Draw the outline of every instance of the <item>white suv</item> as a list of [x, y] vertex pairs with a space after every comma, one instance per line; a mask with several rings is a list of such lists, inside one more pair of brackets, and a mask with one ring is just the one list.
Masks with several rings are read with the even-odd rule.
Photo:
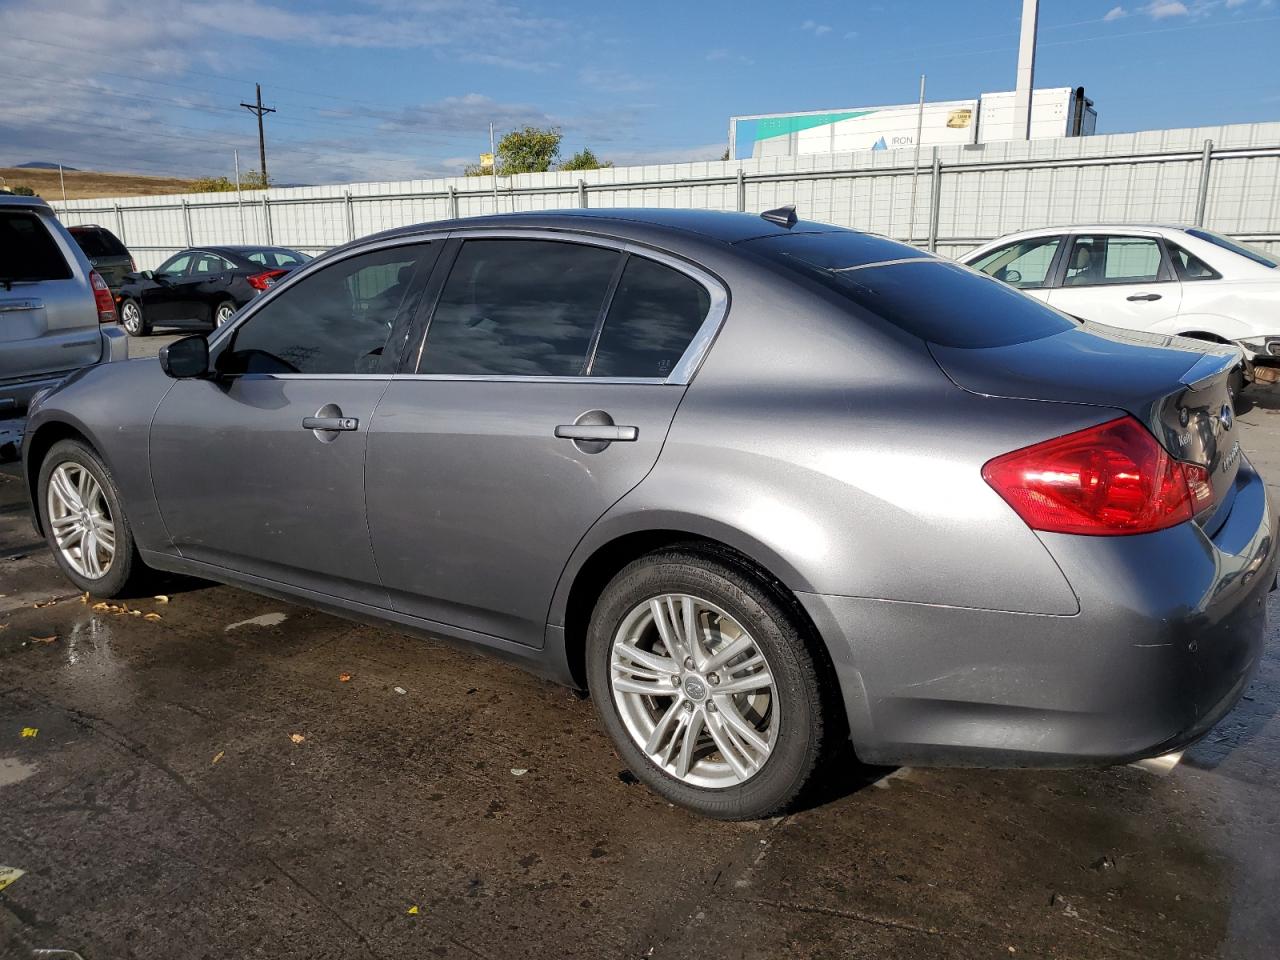
[[1074, 317], [1114, 326], [1239, 344], [1250, 365], [1267, 357], [1280, 364], [1280, 257], [1206, 230], [1190, 227], [1112, 225], [1047, 228], [1007, 235], [962, 257], [964, 263], [1015, 286]]

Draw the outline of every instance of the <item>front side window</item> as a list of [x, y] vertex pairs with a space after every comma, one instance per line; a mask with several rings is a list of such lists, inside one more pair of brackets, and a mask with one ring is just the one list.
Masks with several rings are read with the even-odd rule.
[[418, 373], [472, 376], [579, 376], [584, 372], [591, 343], [621, 254], [615, 249], [559, 241], [514, 239], [479, 239], [466, 241], [456, 258], [429, 324]]
[[7, 283], [70, 279], [72, 275], [66, 259], [46, 227], [35, 213], [24, 211], [0, 211], [0, 289]]
[[1021, 289], [1029, 289], [1043, 287], [1062, 239], [1059, 235], [1024, 239], [1001, 247], [987, 254], [972, 264], [978, 270]]
[[1155, 282], [1160, 279], [1161, 257], [1159, 245], [1154, 238], [1122, 236], [1079, 236], [1074, 239], [1067, 263], [1067, 269], [1063, 282], [1063, 286], [1076, 286], [1106, 284], [1134, 284]]
[[162, 275], [168, 277], [175, 277], [186, 273], [192, 259], [191, 254], [184, 253], [174, 256], [160, 266], [155, 272], [158, 275]]
[[425, 255], [426, 243], [378, 250], [341, 260], [305, 278], [271, 300], [238, 327], [229, 346], [218, 359], [220, 372], [235, 373], [363, 374], [376, 373], [395, 318], [406, 303], [414, 279]]
[[681, 272], [642, 257], [632, 256], [628, 260], [609, 309], [589, 372], [593, 377], [664, 378], [669, 376], [705, 320], [710, 308], [711, 296], [703, 285]]

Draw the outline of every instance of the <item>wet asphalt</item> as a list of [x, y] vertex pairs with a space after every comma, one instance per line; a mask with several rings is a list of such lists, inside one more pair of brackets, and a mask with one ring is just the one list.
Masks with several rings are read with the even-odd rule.
[[[1265, 661], [1241, 704], [1164, 779], [1130, 768], [1073, 772], [899, 769], [833, 771], [819, 803], [767, 823], [725, 824], [699, 819], [658, 799], [625, 773], [585, 699], [480, 656], [220, 586], [178, 581], [120, 611], [81, 601], [28, 524], [21, 481], [11, 466], [0, 471], [0, 865], [26, 871], [0, 893], [0, 958], [28, 958], [38, 949], [71, 950], [88, 960], [162, 958], [858, 957], [1273, 958], [1280, 954], [1280, 647], [1273, 627]], [[1240, 405], [1247, 453], [1280, 482], [1280, 401]]]

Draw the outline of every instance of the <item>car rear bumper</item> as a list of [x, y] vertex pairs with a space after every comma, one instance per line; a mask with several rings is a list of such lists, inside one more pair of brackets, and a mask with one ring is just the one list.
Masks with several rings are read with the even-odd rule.
[[1211, 538], [1192, 524], [1134, 537], [1042, 536], [1081, 600], [1076, 616], [1049, 616], [802, 593], [799, 597], [827, 642], [840, 679], [855, 747], [865, 762], [1010, 766], [1086, 766], [1127, 762], [1176, 750], [1198, 740], [1235, 706], [1257, 668], [1264, 644], [1266, 599], [1276, 580], [1276, 520], [1260, 476], [1244, 463], [1229, 516]]

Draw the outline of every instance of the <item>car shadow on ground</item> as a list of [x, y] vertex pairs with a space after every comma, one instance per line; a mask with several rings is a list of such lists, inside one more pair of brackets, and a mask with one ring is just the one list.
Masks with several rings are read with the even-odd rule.
[[1237, 415], [1248, 413], [1256, 409], [1270, 413], [1280, 412], [1280, 385], [1250, 385], [1240, 392], [1234, 399], [1235, 411]]

